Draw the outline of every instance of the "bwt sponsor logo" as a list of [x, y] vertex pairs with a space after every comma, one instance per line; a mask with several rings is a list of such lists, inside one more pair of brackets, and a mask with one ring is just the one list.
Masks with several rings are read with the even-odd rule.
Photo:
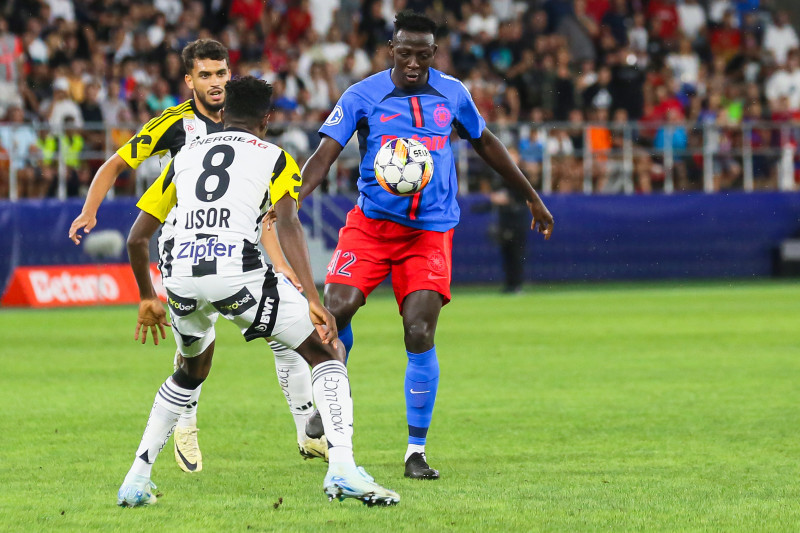
[[261, 316], [259, 321], [260, 323], [254, 328], [257, 330], [262, 332], [267, 330], [269, 326], [272, 311], [276, 301], [273, 297], [266, 297], [264, 303]]
[[120, 289], [116, 281], [112, 276], [105, 274], [74, 275], [66, 272], [53, 276], [43, 271], [33, 271], [28, 275], [37, 300], [41, 303], [49, 303], [55, 301], [64, 303], [77, 302], [115, 301], [120, 296]]
[[[449, 142], [449, 136], [436, 136], [438, 135], [421, 137], [415, 134], [410, 138], [420, 142], [430, 151], [437, 151], [443, 149]], [[399, 138], [395, 135], [381, 135], [380, 146], [382, 146], [388, 141]]]
[[236, 245], [228, 245], [218, 242], [217, 237], [211, 237], [205, 240], [184, 242], [177, 244], [177, 249], [176, 259], [191, 259], [193, 265], [197, 265], [201, 260], [205, 261], [220, 257], [232, 257]]

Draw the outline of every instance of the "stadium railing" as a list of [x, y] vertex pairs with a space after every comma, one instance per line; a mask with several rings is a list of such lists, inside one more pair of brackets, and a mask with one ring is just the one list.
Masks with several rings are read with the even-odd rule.
[[[655, 192], [669, 194], [686, 190], [713, 192], [724, 190], [772, 190], [789, 191], [798, 189], [798, 142], [800, 138], [800, 123], [746, 122], [736, 125], [673, 123], [613, 123], [490, 124], [492, 130], [518, 159], [520, 167], [543, 193], [626, 194]], [[67, 198], [69, 189], [83, 195], [96, 168], [136, 132], [137, 124], [124, 124], [112, 127], [94, 123], [73, 131], [84, 140], [79, 153], [71, 153], [69, 143], [45, 124], [0, 124], [0, 139], [30, 138], [33, 131], [39, 147], [29, 151], [7, 146], [0, 150], [0, 186], [0, 197], [14, 201], [20, 198], [17, 174], [24, 167], [48, 167], [55, 180], [50, 193], [61, 200]], [[461, 194], [483, 190], [482, 182], [491, 181], [493, 174], [464, 140], [455, 139], [453, 143]], [[295, 155], [301, 165], [314, 149], [318, 136], [314, 125], [271, 124], [270, 139]], [[359, 153], [354, 136], [332, 168], [323, 191], [334, 193], [355, 192], [358, 173]], [[157, 158], [151, 158], [139, 167], [131, 178], [120, 180], [110, 196], [139, 196], [157, 177], [161, 169]], [[18, 135], [24, 128], [26, 135]]]

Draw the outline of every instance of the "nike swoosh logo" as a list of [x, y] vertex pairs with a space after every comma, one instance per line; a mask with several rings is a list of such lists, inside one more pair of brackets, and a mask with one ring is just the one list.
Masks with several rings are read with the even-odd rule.
[[387, 117], [383, 113], [380, 117], [380, 121], [382, 122], [386, 122], [391, 120], [401, 115], [398, 113]]
[[180, 448], [176, 446], [176, 452], [177, 450], [179, 456], [186, 467], [191, 471], [195, 471], [197, 467], [197, 463], [192, 463], [186, 459], [186, 458], [181, 452]]
[[428, 279], [434, 280], [441, 279], [445, 279], [448, 277], [446, 276], [434, 275], [433, 273], [429, 273], [428, 275]]
[[429, 393], [430, 391], [431, 390], [421, 391], [416, 391], [412, 389], [411, 389], [408, 391], [412, 394], [418, 394]]

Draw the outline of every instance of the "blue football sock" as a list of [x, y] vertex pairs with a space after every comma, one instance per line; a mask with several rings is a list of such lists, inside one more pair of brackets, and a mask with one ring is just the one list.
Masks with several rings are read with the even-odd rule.
[[407, 351], [408, 361], [405, 379], [405, 392], [408, 428], [409, 433], [408, 444], [425, 445], [427, 432], [431, 422], [439, 378], [439, 368], [435, 346], [429, 350], [418, 354]]
[[346, 351], [345, 364], [346, 365], [348, 361], [350, 352], [353, 346], [354, 342], [354, 338], [351, 323], [349, 323], [343, 329], [339, 330], [339, 339], [344, 346]]

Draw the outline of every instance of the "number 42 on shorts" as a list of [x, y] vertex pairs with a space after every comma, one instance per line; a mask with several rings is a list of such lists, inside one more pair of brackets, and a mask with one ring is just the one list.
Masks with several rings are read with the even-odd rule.
[[333, 256], [327, 268], [328, 275], [336, 275], [348, 277], [353, 276], [347, 269], [356, 262], [357, 259], [355, 254], [348, 251], [342, 252], [341, 250], [337, 250]]

